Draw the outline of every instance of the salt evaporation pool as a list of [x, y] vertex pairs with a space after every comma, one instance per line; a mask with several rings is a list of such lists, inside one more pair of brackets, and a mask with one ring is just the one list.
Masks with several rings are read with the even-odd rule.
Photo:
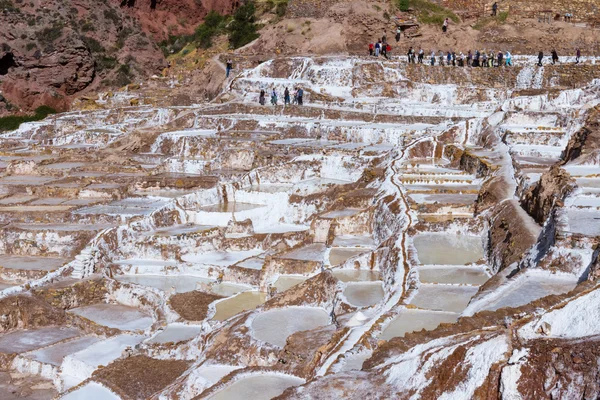
[[172, 276], [158, 275], [118, 275], [114, 278], [121, 282], [126, 282], [148, 287], [152, 287], [167, 292], [183, 293], [196, 290], [199, 283], [203, 283], [208, 284], [214, 281], [210, 279], [195, 276], [179, 275]]
[[227, 282], [221, 282], [221, 283], [211, 286], [211, 291], [215, 294], [225, 297], [233, 296], [239, 293], [247, 291], [253, 289], [249, 286]]
[[84, 349], [92, 345], [100, 340], [98, 337], [92, 336], [87, 336], [63, 342], [39, 349], [30, 353], [23, 355], [27, 358], [43, 363], [59, 366], [62, 364], [64, 358], [68, 355]]
[[441, 266], [425, 266], [417, 268], [419, 275], [419, 281], [423, 283], [459, 284], [478, 285], [484, 284], [489, 278], [483, 269], [478, 267]]
[[267, 311], [260, 314], [253, 319], [251, 335], [256, 339], [281, 347], [285, 346], [287, 337], [296, 332], [314, 329], [329, 324], [329, 314], [320, 308], [306, 307], [289, 307], [282, 309], [276, 309]]
[[301, 283], [305, 281], [309, 277], [294, 275], [281, 275], [274, 284], [274, 286], [278, 292], [282, 292], [287, 290], [296, 285]]
[[454, 323], [457, 321], [459, 314], [451, 312], [445, 312], [425, 310], [404, 309], [390, 322], [379, 337], [380, 340], [389, 340], [395, 337], [404, 337], [406, 333], [415, 332], [423, 330], [433, 330], [442, 323]]
[[417, 293], [409, 303], [415, 306], [425, 309], [455, 312], [462, 312], [466, 307], [472, 297], [478, 292], [478, 286], [455, 285], [433, 284], [422, 284]]
[[212, 319], [214, 320], [223, 321], [241, 312], [253, 309], [266, 301], [266, 293], [254, 291], [247, 291], [223, 300], [216, 303], [215, 308], [216, 308], [216, 312]]
[[333, 271], [333, 275], [338, 279], [343, 282], [355, 282], [372, 281], [376, 281], [381, 279], [381, 275], [379, 271], [366, 270], [354, 269], [337, 269]]
[[213, 265], [225, 267], [233, 265], [238, 262], [251, 257], [261, 254], [264, 251], [257, 249], [251, 249], [253, 250], [231, 251], [215, 251], [209, 252], [191, 253], [183, 255], [182, 260], [193, 263], [209, 265]]
[[549, 295], [566, 293], [574, 289], [577, 284], [577, 279], [574, 277], [563, 277], [546, 274], [530, 273], [532, 274], [523, 274], [516, 277], [514, 281], [503, 290], [499, 292], [499, 296], [487, 304], [483, 309], [493, 311], [507, 307], [518, 307]]
[[100, 325], [123, 330], [144, 330], [152, 325], [153, 319], [139, 309], [118, 304], [97, 304], [93, 305], [80, 307], [69, 310], [69, 312], [86, 318]]
[[233, 202], [229, 202], [225, 203], [221, 203], [213, 205], [204, 206], [199, 209], [205, 212], [230, 213], [234, 213], [243, 211], [252, 210], [257, 208], [264, 207], [264, 205], [256, 204], [245, 203]]
[[481, 238], [477, 236], [460, 235], [445, 233], [428, 233], [417, 235], [413, 237], [413, 243], [417, 251], [417, 255], [421, 264], [463, 265], [477, 262], [483, 258], [484, 252]]
[[121, 400], [121, 398], [105, 387], [95, 382], [90, 382], [85, 385], [61, 397], [61, 400]]
[[63, 340], [72, 338], [79, 335], [79, 330], [72, 328], [48, 327], [25, 330], [19, 330], [4, 334], [0, 336], [0, 352], [5, 353], [20, 353], [29, 351], [43, 347]]
[[288, 259], [304, 261], [323, 261], [326, 248], [325, 244], [311, 244], [306, 246], [295, 249], [284, 254], [278, 257], [284, 259]]
[[177, 343], [191, 339], [199, 335], [202, 330], [202, 327], [198, 325], [190, 325], [175, 323], [169, 324], [166, 328], [150, 339], [146, 341], [146, 343], [153, 344]]
[[364, 253], [369, 250], [357, 248], [331, 248], [329, 255], [329, 261], [330, 265], [335, 266], [341, 264], [347, 260], [359, 254]]
[[377, 281], [373, 282], [349, 282], [343, 293], [350, 304], [359, 307], [366, 307], [374, 305], [383, 299], [384, 295], [383, 287], [381, 282]]
[[300, 378], [292, 376], [280, 374], [261, 374], [245, 377], [236, 381], [232, 384], [211, 396], [207, 399], [214, 400], [269, 400], [278, 396], [289, 387], [297, 386], [302, 384], [306, 381]]

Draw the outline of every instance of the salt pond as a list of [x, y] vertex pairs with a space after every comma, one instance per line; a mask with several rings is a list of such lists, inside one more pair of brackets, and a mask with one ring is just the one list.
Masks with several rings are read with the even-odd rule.
[[460, 235], [445, 233], [428, 233], [426, 234], [420, 234], [413, 237], [413, 243], [417, 251], [417, 255], [421, 264], [465, 265], [476, 262], [483, 258], [483, 248], [481, 238], [477, 236]]
[[211, 396], [207, 399], [214, 400], [269, 400], [279, 395], [289, 387], [296, 386], [303, 384], [304, 380], [297, 377], [279, 374], [262, 374], [245, 377], [237, 380], [232, 384]]
[[374, 282], [349, 282], [343, 293], [350, 304], [359, 307], [365, 307], [374, 305], [383, 299], [384, 293], [381, 282], [376, 281]]
[[216, 309], [216, 312], [212, 319], [220, 321], [223, 321], [241, 312], [253, 309], [266, 301], [266, 293], [254, 291], [246, 291], [248, 292], [243, 292], [233, 297], [220, 301], [215, 305]]
[[69, 312], [83, 317], [95, 322], [100, 325], [123, 330], [144, 330], [152, 325], [153, 319], [139, 309], [118, 304], [97, 304], [76, 308], [69, 310]]
[[306, 307], [289, 307], [282, 309], [277, 309], [266, 311], [258, 315], [252, 322], [252, 329], [251, 333], [254, 338], [284, 348], [287, 337], [296, 332], [314, 329], [328, 324], [330, 318], [327, 312], [320, 308]]
[[457, 312], [462, 312], [466, 307], [472, 297], [478, 292], [478, 286], [445, 285], [443, 284], [422, 284], [417, 293], [409, 303], [424, 309]]
[[389, 340], [395, 337], [403, 337], [407, 333], [419, 331], [423, 329], [428, 330], [433, 330], [442, 323], [453, 323], [457, 321], [459, 314], [450, 312], [444, 312], [424, 310], [404, 309], [389, 323], [378, 339], [385, 340]]

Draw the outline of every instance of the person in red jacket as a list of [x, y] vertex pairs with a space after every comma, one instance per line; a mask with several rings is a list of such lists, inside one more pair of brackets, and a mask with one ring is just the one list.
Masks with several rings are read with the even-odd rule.
[[373, 42], [372, 44], [371, 42], [369, 45], [369, 55], [372, 56], [373, 56], [374, 46]]

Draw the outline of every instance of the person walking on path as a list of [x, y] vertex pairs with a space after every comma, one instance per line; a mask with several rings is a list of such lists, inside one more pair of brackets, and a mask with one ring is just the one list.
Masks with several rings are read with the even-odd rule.
[[226, 77], [228, 78], [232, 69], [233, 69], [233, 63], [231, 59], [228, 59], [226, 62]]
[[387, 60], [388, 58], [387, 53], [389, 48], [391, 51], [391, 47], [388, 44], [384, 42], [382, 45], [382, 54]]
[[505, 52], [506, 62], [506, 66], [512, 66], [512, 56], [510, 52], [508, 51]]
[[581, 55], [581, 52], [579, 48], [577, 48], [576, 51], [576, 60], [575, 64], [579, 64]]
[[383, 44], [387, 44], [387, 38], [385, 33], [384, 33], [381, 40]]
[[422, 64], [423, 63], [424, 55], [424, 50], [421, 48], [418, 54], [418, 63]]
[[396, 31], [396, 33], [395, 37], [397, 44], [400, 40], [401, 36], [401, 29], [399, 26]]
[[435, 64], [435, 52], [436, 51], [432, 50], [430, 58], [430, 62], [431, 66], [434, 66]]
[[492, 16], [496, 16], [497, 14], [498, 5], [496, 1], [492, 6]]
[[553, 65], [560, 60], [557, 53], [555, 49], [553, 49], [551, 53], [552, 57], [552, 63]]
[[273, 88], [271, 96], [271, 104], [274, 106], [276, 106], [278, 101], [277, 94], [275, 90], [275, 88]]
[[538, 55], [538, 63], [537, 65], [541, 67], [543, 64], [542, 65], [543, 58], [544, 56], [542, 51], [540, 51]]
[[413, 55], [413, 49], [414, 48], [410, 47], [407, 53], [408, 64], [409, 63], [413, 62], [412, 61]]
[[488, 67], [488, 57], [485, 51], [483, 51], [482, 54], [482, 60], [481, 67]]
[[298, 88], [296, 92], [297, 101], [298, 105], [303, 105], [303, 89], [299, 88]]
[[458, 66], [460, 67], [464, 67], [464, 54], [461, 52], [458, 57], [457, 62], [458, 60]]
[[442, 50], [440, 50], [439, 53], [439, 64], [440, 66], [444, 66], [444, 54]]
[[290, 93], [287, 87], [286, 86], [284, 93], [284, 104], [287, 105], [291, 104]]
[[381, 41], [379, 40], [375, 45], [375, 57], [378, 57], [380, 52], [381, 46]]
[[503, 60], [504, 56], [502, 52], [503, 51], [499, 51], [497, 57], [497, 65], [498, 67], [503, 66]]
[[266, 95], [264, 90], [262, 90], [260, 91], [259, 100], [259, 104], [263, 106], [264, 106], [266, 102], [265, 98], [265, 94]]
[[372, 56], [373, 56], [374, 50], [374, 45], [373, 43], [369, 43], [369, 55]]
[[448, 66], [450, 66], [452, 61], [452, 55], [450, 51], [448, 51], [446, 57], [446, 62]]

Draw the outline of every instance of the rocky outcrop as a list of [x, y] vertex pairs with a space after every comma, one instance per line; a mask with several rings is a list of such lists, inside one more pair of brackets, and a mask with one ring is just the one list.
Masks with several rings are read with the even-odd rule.
[[139, 77], [145, 77], [158, 72], [165, 66], [164, 58], [156, 44], [145, 35], [137, 22], [109, 3], [80, 0], [74, 2], [39, 0], [19, 3], [7, 1], [12, 5], [0, 15], [0, 114], [31, 110], [41, 105], [47, 105], [60, 110], [66, 109], [75, 95], [102, 86], [122, 86]]
[[240, 0], [166, 0], [161, 1], [111, 0], [111, 4], [115, 7], [120, 7], [140, 23], [144, 31], [151, 36], [154, 40], [159, 41], [167, 39], [169, 35], [179, 35], [192, 33], [210, 11], [215, 11], [223, 15], [230, 14], [244, 2]]
[[537, 242], [541, 229], [525, 211], [520, 206], [516, 200], [508, 200], [497, 206], [494, 210], [490, 221], [490, 225], [488, 249], [488, 258], [492, 267], [495, 272], [501, 271], [510, 265], [519, 261], [525, 252], [529, 249]]
[[550, 214], [553, 208], [561, 204], [567, 196], [575, 190], [576, 186], [575, 180], [563, 169], [560, 166], [556, 165], [542, 175], [539, 180], [526, 191], [522, 197], [521, 204], [523, 207], [538, 223], [543, 224]]
[[595, 161], [587, 159], [599, 156], [597, 154], [600, 149], [600, 106], [596, 106], [589, 114], [583, 127], [574, 134], [572, 135], [566, 148], [562, 155], [563, 163], [566, 163], [574, 160], [580, 158], [584, 161]]

